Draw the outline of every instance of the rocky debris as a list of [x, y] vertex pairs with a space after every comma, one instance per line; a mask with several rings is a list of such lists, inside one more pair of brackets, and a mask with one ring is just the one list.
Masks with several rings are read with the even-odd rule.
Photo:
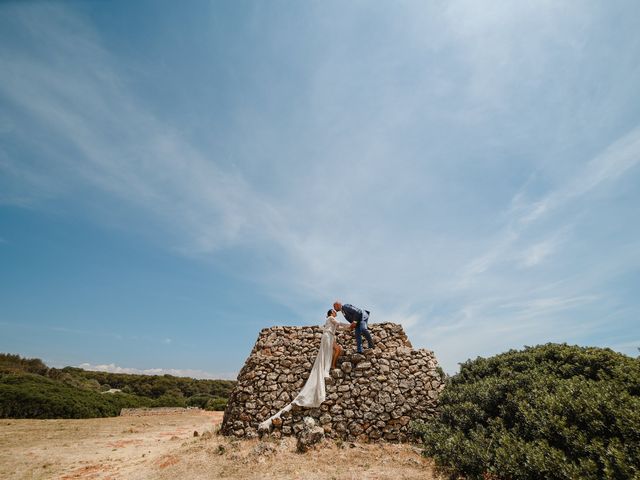
[[320, 426], [316, 426], [316, 423], [314, 419], [310, 417], [305, 417], [303, 421], [303, 427], [297, 438], [296, 450], [300, 453], [304, 453], [322, 440], [324, 439], [325, 430]]
[[142, 407], [140, 408], [123, 408], [120, 412], [120, 416], [132, 416], [136, 417], [145, 416], [170, 415], [181, 414], [189, 414], [202, 409], [195, 407]]
[[[337, 340], [346, 349], [336, 368], [331, 371], [331, 380], [326, 382], [327, 399], [318, 409], [295, 407], [272, 424], [272, 437], [299, 436], [305, 428], [304, 417], [311, 417], [324, 436], [350, 441], [366, 441], [383, 439], [391, 441], [405, 441], [410, 435], [410, 422], [414, 420], [427, 421], [435, 415], [438, 396], [445, 384], [433, 352], [424, 349], [414, 350], [400, 325], [388, 322], [369, 325], [376, 347], [363, 355], [355, 352], [355, 342], [352, 331], [338, 331]], [[239, 374], [237, 384], [229, 399], [221, 430], [222, 434], [245, 438], [256, 435], [259, 423], [273, 414], [289, 402], [297, 394], [309, 375], [322, 335], [321, 327], [273, 327], [262, 330], [250, 355]]]
[[273, 444], [265, 442], [259, 442], [254, 448], [252, 452], [253, 456], [267, 456], [277, 452], [277, 448]]

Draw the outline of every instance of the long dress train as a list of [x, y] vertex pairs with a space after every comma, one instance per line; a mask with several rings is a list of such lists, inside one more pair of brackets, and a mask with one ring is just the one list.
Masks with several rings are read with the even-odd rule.
[[284, 413], [289, 411], [294, 404], [304, 407], [315, 408], [319, 407], [326, 398], [325, 378], [330, 376], [330, 371], [333, 353], [333, 347], [335, 340], [335, 331], [342, 326], [334, 317], [328, 316], [325, 323], [318, 353], [309, 376], [303, 387], [294, 400], [259, 425], [259, 430], [266, 430], [270, 429], [273, 419], [278, 418]]

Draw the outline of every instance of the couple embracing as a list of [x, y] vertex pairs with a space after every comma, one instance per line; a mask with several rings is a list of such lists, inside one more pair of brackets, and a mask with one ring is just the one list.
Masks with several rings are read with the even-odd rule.
[[333, 309], [329, 310], [327, 314], [327, 319], [324, 328], [325, 332], [328, 331], [333, 334], [333, 338], [328, 339], [332, 341], [334, 354], [332, 362], [332, 368], [335, 368], [335, 364], [343, 349], [335, 340], [335, 332], [336, 328], [345, 328], [346, 326], [337, 322], [336, 318], [337, 312], [341, 312], [345, 318], [350, 324], [349, 328], [355, 331], [356, 344], [358, 353], [363, 353], [362, 346], [362, 335], [364, 335], [368, 343], [369, 348], [373, 348], [374, 344], [368, 329], [368, 322], [370, 311], [358, 308], [350, 304], [346, 304], [336, 301], [333, 305]]
[[[362, 354], [362, 335], [366, 338], [369, 348], [373, 348], [374, 344], [368, 328], [369, 311], [358, 308], [350, 304], [346, 304], [336, 301], [328, 312], [324, 327], [319, 349], [310, 374], [304, 386], [292, 402], [259, 425], [259, 430], [269, 430], [275, 418], [280, 418], [281, 414], [290, 410], [294, 404], [303, 407], [317, 408], [326, 399], [325, 378], [330, 377], [330, 368], [336, 368], [336, 362], [344, 350], [336, 341], [335, 333], [337, 329], [348, 329], [355, 330], [357, 352]], [[340, 323], [337, 319], [337, 312], [341, 312], [350, 325]]]

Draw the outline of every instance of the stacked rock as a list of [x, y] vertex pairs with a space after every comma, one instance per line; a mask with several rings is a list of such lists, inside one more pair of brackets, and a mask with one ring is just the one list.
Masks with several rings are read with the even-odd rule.
[[[410, 437], [409, 423], [413, 420], [428, 421], [435, 413], [439, 393], [444, 387], [444, 378], [433, 352], [424, 349], [414, 350], [400, 324], [380, 323], [369, 325], [376, 347], [361, 354], [355, 353], [355, 342], [352, 331], [338, 331], [337, 341], [346, 349], [326, 383], [327, 398], [319, 408], [312, 409], [295, 406], [292, 410], [282, 415], [281, 421], [274, 422], [274, 435], [297, 435], [304, 430], [304, 417], [310, 417], [322, 426], [327, 437], [364, 441], [383, 439], [391, 441], [403, 441]], [[229, 399], [221, 429], [222, 433], [239, 437], [256, 436], [258, 424], [292, 401], [304, 384], [317, 354], [322, 333], [321, 327], [272, 327], [261, 331], [253, 350], [239, 374], [237, 384]]]

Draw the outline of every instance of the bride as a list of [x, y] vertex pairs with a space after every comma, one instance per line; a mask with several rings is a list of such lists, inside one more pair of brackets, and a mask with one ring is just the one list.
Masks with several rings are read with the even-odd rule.
[[349, 329], [349, 325], [339, 323], [336, 319], [336, 311], [332, 309], [327, 312], [327, 317], [324, 326], [319, 350], [310, 374], [305, 384], [294, 400], [272, 416], [259, 425], [259, 430], [269, 430], [273, 419], [280, 418], [281, 414], [291, 410], [293, 404], [304, 407], [317, 408], [326, 399], [325, 378], [330, 377], [330, 369], [335, 368], [338, 357], [342, 354], [343, 348], [336, 342], [335, 337], [336, 329]]

